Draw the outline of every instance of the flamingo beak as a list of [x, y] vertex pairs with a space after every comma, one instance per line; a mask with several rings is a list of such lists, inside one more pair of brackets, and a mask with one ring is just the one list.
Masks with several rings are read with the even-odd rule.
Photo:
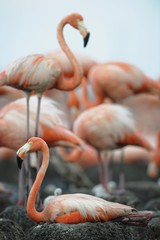
[[86, 47], [89, 40], [90, 34], [87, 29], [86, 26], [85, 26], [83, 21], [78, 21], [78, 28], [80, 32], [83, 37], [84, 41], [84, 47]]
[[22, 146], [17, 152], [17, 165], [19, 169], [21, 169], [22, 163], [26, 153], [30, 150], [32, 143], [33, 142], [28, 142]]
[[20, 170], [22, 165], [23, 160], [17, 155], [17, 165]]
[[86, 47], [88, 43], [90, 35], [89, 31], [86, 36], [84, 38], [84, 47]]

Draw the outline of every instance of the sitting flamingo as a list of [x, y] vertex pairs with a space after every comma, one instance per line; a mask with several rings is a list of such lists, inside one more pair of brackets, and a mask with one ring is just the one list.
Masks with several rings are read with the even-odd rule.
[[35, 206], [36, 196], [39, 190], [46, 172], [48, 166], [49, 160], [49, 150], [47, 145], [45, 141], [37, 137], [33, 137], [28, 140], [28, 142], [20, 148], [17, 152], [17, 159], [18, 167], [21, 168], [22, 161], [24, 157], [27, 152], [42, 151], [43, 153], [43, 157], [42, 164], [40, 168], [34, 183], [31, 189], [30, 193], [28, 197], [26, 208], [28, 214], [31, 219], [37, 222], [52, 222], [67, 223], [74, 224], [83, 222], [108, 221], [115, 218], [122, 217], [122, 222], [127, 223], [138, 225], [146, 225], [153, 214], [147, 212], [141, 213], [135, 212], [135, 209], [129, 206], [117, 203], [110, 202], [100, 198], [91, 195], [76, 193], [78, 194], [67, 194], [55, 196], [48, 201], [45, 206], [43, 210], [40, 212], [37, 211]]

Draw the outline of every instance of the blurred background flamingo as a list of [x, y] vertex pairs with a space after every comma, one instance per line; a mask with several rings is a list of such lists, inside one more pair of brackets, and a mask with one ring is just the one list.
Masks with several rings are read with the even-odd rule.
[[[132, 114], [128, 109], [116, 104], [102, 104], [87, 110], [86, 110], [79, 115], [75, 121], [73, 127], [73, 131], [81, 138], [86, 142], [92, 146], [95, 147], [98, 152], [98, 157], [100, 172], [100, 181], [104, 188], [108, 191], [107, 184], [108, 184], [108, 180], [104, 171], [104, 155], [102, 157], [102, 150], [104, 154], [108, 150], [120, 147], [127, 145], [137, 145], [145, 148], [150, 151], [154, 150], [154, 147], [137, 131], [136, 127], [136, 123]], [[123, 173], [120, 179], [120, 188], [124, 188], [124, 184]], [[123, 161], [123, 156], [121, 156], [121, 161]]]
[[82, 85], [83, 89], [83, 93], [82, 95], [83, 103], [86, 108], [98, 105], [104, 101], [104, 99], [108, 97], [110, 99], [114, 102], [119, 102], [124, 99], [132, 95], [148, 92], [150, 93], [154, 93], [159, 95], [160, 91], [160, 86], [159, 82], [155, 81], [147, 76], [137, 67], [131, 64], [120, 62], [108, 62], [94, 65], [90, 70], [88, 74], [88, 80], [92, 87], [93, 91], [95, 95], [95, 100], [90, 102], [87, 92], [86, 82], [84, 80]]

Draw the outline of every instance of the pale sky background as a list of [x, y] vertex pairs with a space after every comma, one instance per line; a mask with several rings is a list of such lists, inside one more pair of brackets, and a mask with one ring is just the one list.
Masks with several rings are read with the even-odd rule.
[[56, 0], [0, 0], [0, 53], [1, 57], [0, 66], [2, 68], [17, 58], [36, 53], [44, 53], [59, 47], [56, 35], [56, 29], [60, 20], [67, 15], [73, 12], [77, 12], [83, 15], [85, 23], [91, 33], [90, 41], [88, 45], [84, 50], [81, 35], [72, 28], [67, 27], [64, 32], [67, 42], [73, 51], [77, 51], [93, 58], [99, 61], [122, 61], [132, 63], [138, 66], [148, 75], [157, 79], [160, 75], [160, 0]]

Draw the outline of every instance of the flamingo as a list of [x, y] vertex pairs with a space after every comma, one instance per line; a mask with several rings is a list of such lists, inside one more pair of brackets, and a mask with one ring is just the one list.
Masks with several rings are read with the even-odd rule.
[[17, 152], [17, 164], [20, 169], [24, 158], [25, 154], [29, 152], [39, 151], [43, 151], [43, 157], [42, 164], [37, 175], [30, 192], [27, 200], [26, 209], [28, 215], [33, 221], [40, 222], [53, 222], [69, 224], [75, 224], [85, 222], [106, 221], [120, 217], [125, 217], [121, 221], [127, 223], [135, 224], [139, 223], [144, 225], [151, 219], [152, 215], [151, 213], [143, 213], [133, 212], [136, 211], [132, 207], [114, 202], [110, 202], [100, 198], [90, 195], [80, 193], [72, 194], [64, 194], [51, 197], [48, 199], [43, 210], [40, 212], [37, 211], [35, 205], [36, 195], [39, 190], [46, 172], [49, 162], [49, 150], [47, 145], [45, 141], [38, 137], [33, 137], [28, 140], [26, 144], [21, 147]]
[[110, 62], [106, 63], [102, 63], [92, 66], [88, 74], [88, 79], [92, 87], [93, 91], [95, 95], [95, 101], [89, 101], [86, 85], [86, 81], [83, 81], [82, 87], [83, 89], [82, 99], [85, 106], [87, 108], [103, 103], [104, 99], [108, 97], [114, 102], [119, 102], [124, 99], [132, 95], [140, 93], [151, 93], [160, 94], [160, 84], [147, 76], [137, 67], [131, 64], [120, 62]]
[[0, 85], [9, 85], [19, 89], [24, 90], [27, 95], [27, 131], [27, 139], [29, 132], [29, 97], [31, 92], [37, 93], [38, 99], [38, 103], [36, 125], [36, 130], [35, 135], [38, 136], [38, 127], [40, 106], [41, 96], [44, 91], [50, 89], [55, 88], [60, 90], [64, 90], [68, 91], [73, 89], [79, 85], [83, 75], [81, 67], [76, 59], [74, 55], [69, 48], [66, 43], [63, 34], [63, 27], [67, 24], [78, 30], [83, 37], [84, 41], [84, 47], [86, 46], [89, 38], [89, 33], [83, 22], [83, 18], [79, 13], [74, 13], [67, 16], [61, 20], [58, 26], [57, 31], [57, 37], [61, 48], [64, 52], [68, 58], [74, 70], [74, 76], [68, 80], [65, 80], [64, 75], [63, 69], [61, 63], [55, 58], [48, 57], [44, 55], [40, 54], [29, 55], [25, 57], [19, 59], [15, 61], [6, 67], [0, 74]]
[[[101, 104], [91, 108], [81, 113], [75, 120], [73, 125], [73, 129], [74, 133], [97, 150], [98, 154], [99, 167], [100, 173], [100, 181], [104, 188], [108, 191], [107, 186], [108, 181], [105, 176], [103, 163], [105, 150], [109, 150], [128, 145], [138, 145], [150, 151], [154, 150], [153, 146], [139, 133], [136, 130], [136, 125], [134, 120], [133, 115], [130, 110], [120, 105], [116, 104]], [[120, 182], [122, 188], [124, 184], [123, 178]], [[123, 158], [120, 159], [123, 160]]]

